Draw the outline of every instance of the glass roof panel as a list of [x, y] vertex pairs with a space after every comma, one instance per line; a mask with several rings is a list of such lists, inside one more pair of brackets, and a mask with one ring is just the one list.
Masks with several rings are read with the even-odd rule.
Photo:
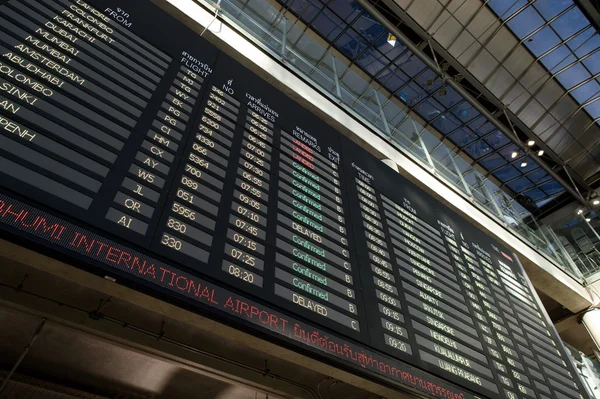
[[467, 103], [465, 103], [463, 98], [451, 87], [446, 87], [446, 93], [442, 95], [442, 92], [438, 93], [437, 100], [442, 104], [448, 109], [453, 107], [457, 104], [463, 102], [465, 109], [471, 106]]
[[528, 35], [538, 28], [543, 25], [545, 21], [540, 15], [535, 8], [529, 6], [520, 12], [506, 24], [510, 27], [509, 28], [519, 37], [522, 38]]
[[547, 172], [542, 169], [538, 169], [528, 174], [528, 178], [537, 184], [542, 182], [546, 180], [551, 177], [547, 174]]
[[467, 146], [464, 150], [472, 157], [477, 160], [493, 152], [493, 150], [485, 141], [479, 140]]
[[457, 129], [462, 126], [462, 122], [458, 118], [454, 117], [451, 113], [447, 112], [435, 120], [432, 124], [435, 127], [440, 131], [445, 134], [447, 134]]
[[404, 58], [396, 62], [396, 65], [400, 67], [407, 75], [413, 77], [426, 68], [425, 64], [414, 55], [411, 52], [409, 57], [405, 59]]
[[562, 45], [557, 49], [548, 54], [541, 59], [542, 64], [550, 71], [550, 73], [554, 74], [578, 60], [570, 51], [566, 45]]
[[393, 61], [397, 59], [401, 55], [407, 52], [406, 48], [400, 41], [396, 41], [395, 45], [390, 44], [387, 39], [387, 35], [383, 34], [376, 43], [377, 48], [386, 56], [388, 60]]
[[497, 149], [501, 148], [510, 143], [512, 142], [499, 130], [489, 135], [484, 138], [484, 139], [492, 148]]
[[435, 91], [439, 88], [441, 84], [441, 80], [437, 74], [433, 71], [431, 69], [427, 68], [420, 74], [415, 78], [415, 82], [422, 88], [429, 93], [433, 93]]
[[471, 130], [464, 126], [455, 132], [449, 135], [448, 138], [455, 144], [460, 147], [462, 147], [474, 141], [477, 137]]
[[480, 160], [479, 162], [482, 166], [488, 170], [493, 170], [498, 168], [503, 165], [507, 165], [507, 161], [500, 154], [496, 153], [494, 153]]
[[519, 193], [524, 191], [525, 190], [533, 187], [534, 185], [530, 180], [525, 177], [521, 177], [507, 184], [509, 188], [515, 192]]
[[567, 89], [571, 88], [591, 76], [583, 64], [577, 63], [563, 72], [558, 75], [557, 76], [558, 81]]
[[573, 4], [572, 0], [539, 0], [534, 3], [534, 6], [544, 19], [548, 20], [554, 17], [560, 13]]
[[378, 77], [378, 82], [386, 87], [389, 91], [394, 92], [397, 90], [409, 80], [408, 76], [403, 73], [399, 68], [394, 65], [390, 65], [381, 72]]
[[[481, 137], [485, 136], [497, 128], [490, 122], [486, 120], [487, 119], [480, 118], [472, 124], [468, 125], [473, 129], [473, 131]], [[479, 125], [475, 124], [475, 122], [479, 121], [482, 119], [485, 121], [484, 123]]]
[[527, 1], [523, 0], [490, 0], [488, 4], [497, 14], [503, 17], [509, 16], [523, 6], [527, 4]]
[[[439, 135], [446, 135], [452, 143], [461, 148], [484, 168], [504, 182], [516, 179], [510, 186], [515, 192], [534, 187], [538, 179], [530, 179], [522, 175], [528, 172], [538, 174], [538, 165], [529, 160], [528, 168], [520, 168], [521, 157], [512, 160], [510, 154], [518, 148], [489, 121], [451, 87], [445, 85], [440, 76], [430, 69], [399, 40], [394, 45], [387, 41], [389, 32], [353, 0], [310, 1], [306, 0], [282, 0], [294, 13], [356, 65], [341, 69], [340, 75], [343, 95], [350, 97], [350, 93], [363, 100], [362, 106], [372, 110], [374, 115], [379, 116], [377, 105], [368, 91], [373, 83], [361, 71], [374, 78], [387, 92], [382, 91], [383, 97], [396, 96], [392, 100], [384, 101], [384, 114], [399, 140], [403, 140], [410, 151], [419, 151], [418, 132], [426, 142], [431, 141], [430, 149], [437, 148], [440, 156]], [[526, 0], [491, 0], [488, 4], [494, 11], [507, 18], [517, 11], [522, 11], [507, 23], [519, 35], [527, 35], [572, 4], [572, 0], [539, 0], [533, 3]], [[538, 55], [560, 44], [559, 35], [550, 27], [545, 27], [526, 42], [531, 51]], [[575, 57], [565, 44], [543, 59], [549, 67], [563, 66]], [[589, 95], [596, 86], [595, 82], [577, 92], [579, 99]], [[406, 116], [410, 111], [399, 104], [396, 99], [410, 107], [414, 107], [412, 111], [429, 124]], [[578, 39], [580, 44], [585, 42], [581, 37], [591, 37], [587, 31], [572, 39]], [[466, 169], [470, 169], [469, 160], [458, 157], [455, 161], [466, 164]], [[549, 194], [539, 190], [534, 197], [542, 198]], [[544, 184], [554, 182], [548, 179]], [[456, 156], [454, 148], [452, 157]]]
[[581, 57], [595, 49], [598, 48], [598, 42], [600, 38], [596, 33], [593, 26], [588, 26], [583, 32], [569, 40], [568, 43], [569, 48], [575, 52], [576, 57]]
[[513, 166], [511, 165], [507, 165], [507, 166], [493, 173], [493, 175], [501, 181], [504, 182], [511, 180], [521, 175], [519, 171]]
[[314, 29], [322, 35], [329, 41], [334, 40], [342, 31], [346, 26], [344, 22], [332, 12], [327, 9], [317, 15], [313, 22]]
[[370, 43], [374, 42], [381, 36], [385, 33], [387, 38], [387, 32], [383, 26], [378, 22], [370, 15], [366, 13], [362, 13], [359, 17], [352, 22], [353, 28], [357, 31]]
[[553, 195], [558, 193], [564, 191], [564, 188], [559, 184], [555, 181], [553, 180], [549, 182], [540, 186], [539, 188], [541, 189], [549, 195]]
[[351, 60], [355, 59], [367, 48], [368, 44], [363, 37], [359, 35], [356, 31], [352, 29], [348, 29], [344, 34], [340, 36], [334, 44], [343, 54]]
[[536, 188], [523, 192], [526, 196], [537, 202], [538, 201], [548, 196], [547, 195], [547, 194], [543, 192], [543, 191]]
[[413, 105], [417, 103], [422, 97], [423, 91], [415, 82], [411, 81], [408, 85], [406, 85], [399, 90], [396, 96], [405, 103], [409, 105]]
[[584, 60], [583, 61], [584, 64], [593, 75], [600, 73], [600, 51], [597, 52], [591, 55]]
[[429, 98], [416, 107], [415, 111], [425, 119], [429, 121], [437, 117], [445, 110], [437, 101], [432, 98]]
[[358, 16], [361, 10], [362, 10], [356, 1], [340, 0], [330, 0], [328, 3], [328, 7], [332, 9], [339, 17], [343, 19], [347, 22], [349, 22]]
[[360, 55], [358, 57], [355, 62], [366, 72], [370, 75], [374, 76], [382, 70], [388, 63], [387, 59], [377, 50], [373, 47], [369, 47]]
[[595, 101], [597, 102], [592, 103], [585, 107], [585, 110], [595, 119], [599, 117], [600, 117], [600, 101]]
[[584, 27], [590, 25], [590, 23], [577, 6], [560, 17], [551, 24], [553, 28], [563, 40], [566, 39]]
[[580, 104], [585, 102], [590, 99], [596, 96], [600, 90], [600, 85], [595, 79], [586, 83], [580, 87], [572, 91], [571, 93]]
[[[530, 51], [537, 57], [559, 44], [561, 43], [561, 40], [551, 27], [547, 26], [541, 30], [525, 41], [525, 44]], [[569, 53], [568, 49], [565, 46], [565, 53], [563, 56]]]
[[464, 122], [468, 122], [481, 115], [472, 105], [465, 101], [460, 104], [460, 105], [456, 107], [452, 110], [453, 114], [460, 118]]
[[290, 0], [286, 1], [283, 1], [284, 4], [287, 3], [292, 11], [294, 11], [299, 17], [305, 21], [311, 21], [324, 6], [321, 1], [301, 0]]
[[498, 151], [504, 158], [510, 161], [513, 161], [512, 154], [514, 152], [521, 153], [518, 147], [514, 144], [511, 144], [507, 146]]

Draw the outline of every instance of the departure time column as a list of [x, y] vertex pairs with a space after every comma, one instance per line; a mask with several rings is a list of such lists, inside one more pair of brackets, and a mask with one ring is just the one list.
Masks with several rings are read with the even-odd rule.
[[411, 345], [407, 342], [409, 338], [407, 329], [404, 327], [407, 321], [403, 312], [402, 300], [398, 289], [399, 282], [395, 274], [389, 250], [380, 207], [378, 203], [380, 195], [371, 185], [372, 176], [355, 166], [358, 171], [358, 175], [355, 180], [361, 213], [369, 259], [372, 262], [369, 267], [372, 273], [372, 280], [375, 288], [374, 293], [377, 301], [380, 323], [384, 330], [383, 337], [385, 344], [405, 354], [412, 355], [413, 351]]
[[225, 246], [225, 254], [228, 259], [223, 260], [222, 270], [246, 283], [259, 287], [263, 287], [264, 263], [267, 220], [267, 207], [269, 199], [271, 161], [274, 123], [249, 108], [245, 119], [241, 151], [235, 178], [235, 186], [227, 236], [228, 242]]

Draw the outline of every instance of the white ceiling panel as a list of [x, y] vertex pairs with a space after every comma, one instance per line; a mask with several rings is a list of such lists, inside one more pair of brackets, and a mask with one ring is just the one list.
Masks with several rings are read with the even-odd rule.
[[437, 0], [418, 0], [413, 3], [408, 9], [409, 15], [422, 27], [427, 30], [429, 27], [435, 20], [441, 12], [443, 8], [442, 4]]
[[559, 103], [550, 110], [550, 112], [555, 118], [561, 122], [565, 122], [568, 119], [572, 117], [571, 114], [577, 110], [578, 106], [572, 98], [568, 96], [564, 96], [559, 102]]
[[584, 128], [588, 126], [590, 121], [589, 117], [584, 113], [580, 112], [569, 118], [564, 125], [567, 130], [570, 131], [573, 136], [577, 138], [580, 135]]
[[448, 48], [452, 44], [452, 40], [457, 37], [460, 30], [464, 28], [462, 26], [454, 17], [450, 17], [443, 25], [440, 29], [438, 29], [434, 36], [435, 40], [441, 45], [445, 48]]
[[558, 128], [559, 128], [559, 123], [549, 114], [547, 113], [543, 115], [541, 120], [537, 125], [533, 127], [533, 131], [541, 138], [543, 134], [550, 134]]
[[504, 104], [508, 104], [509, 109], [513, 112], [517, 112], [531, 96], [520, 84], [516, 84], [513, 88], [508, 91], [504, 100]]
[[557, 101], [564, 92], [564, 90], [556, 81], [552, 80], [540, 91], [537, 98], [540, 103], [547, 109], [553, 104]]
[[467, 27], [470, 32], [479, 40], [483, 42], [491, 35], [495, 32], [495, 31], [501, 24], [493, 13], [486, 8], [481, 10]]
[[502, 29], [494, 36], [486, 47], [486, 48], [498, 61], [502, 61], [505, 56], [519, 43], [512, 33], [505, 29]]
[[413, 0], [394, 0], [395, 3], [399, 5], [402, 9], [406, 9]]
[[518, 115], [522, 121], [526, 126], [531, 127], [543, 114], [546, 110], [535, 100], [531, 100], [522, 110]]
[[434, 35], [440, 28], [449, 18], [453, 18], [451, 14], [447, 10], [443, 10], [440, 15], [431, 25], [428, 30], [429, 35]]
[[466, 25], [470, 18], [480, 9], [481, 5], [480, 0], [454, 0], [448, 5], [447, 9], [454, 14], [457, 19], [463, 26]]
[[534, 59], [527, 50], [520, 46], [503, 64], [511, 74], [515, 77], [519, 77], [534, 61]]
[[515, 80], [505, 68], [501, 66], [495, 73], [491, 76], [485, 86], [497, 97], [503, 96], [510, 87], [515, 81]]
[[[546, 143], [549, 147], [553, 149], [558, 155], [564, 156], [563, 152], [571, 149], [569, 148], [578, 148], [577, 152], [583, 149], [583, 148], [573, 141], [573, 137], [566, 130], [561, 128], [558, 133], [549, 139]], [[567, 158], [562, 157], [566, 160]], [[573, 143], [572, 147], [570, 145]]]
[[476, 56], [471, 65], [470, 71], [475, 77], [481, 81], [485, 80], [491, 73], [494, 68], [498, 65], [498, 61], [486, 50], [484, 49]]
[[480, 46], [475, 40], [473, 36], [467, 31], [463, 31], [455, 40], [448, 49], [449, 53], [455, 57], [459, 59], [466, 53], [476, 51]]

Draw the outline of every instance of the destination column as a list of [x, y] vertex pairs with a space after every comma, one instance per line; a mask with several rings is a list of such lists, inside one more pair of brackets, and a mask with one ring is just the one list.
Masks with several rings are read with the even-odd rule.
[[492, 395], [497, 395], [499, 390], [495, 382], [495, 377], [480, 342], [479, 332], [468, 308], [468, 300], [463, 294], [454, 268], [444, 244], [442, 232], [419, 217], [417, 208], [406, 198], [399, 204], [382, 194], [384, 212], [398, 266], [402, 289], [418, 347], [418, 357], [431, 368], [437, 369], [440, 374], [453, 376], [466, 385], [471, 385]]
[[334, 162], [321, 153], [322, 143], [312, 134], [297, 126], [291, 132], [281, 131], [277, 212], [276, 266], [274, 291], [276, 296], [320, 316], [335, 328], [343, 326], [351, 331], [360, 332], [359, 317], [354, 284], [349, 246], [339, 170], [339, 155], [329, 150]]

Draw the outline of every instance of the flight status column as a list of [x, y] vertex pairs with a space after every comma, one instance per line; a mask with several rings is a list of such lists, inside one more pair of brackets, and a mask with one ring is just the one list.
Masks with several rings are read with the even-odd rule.
[[429, 366], [457, 377], [464, 382], [472, 384], [494, 394], [499, 393], [494, 374], [488, 363], [475, 322], [468, 309], [468, 299], [463, 294], [447, 251], [445, 247], [442, 232], [419, 217], [415, 206], [405, 197], [400, 205], [382, 194], [384, 212], [395, 254], [408, 311], [418, 350], [418, 357]]
[[321, 152], [321, 144], [318, 139], [300, 127], [296, 127], [291, 132], [281, 131], [277, 212], [276, 266], [275, 273], [275, 295], [328, 320], [334, 325], [346, 327], [357, 332], [360, 330], [350, 255], [339, 170], [339, 155], [329, 147], [326, 157]]
[[213, 237], [227, 167], [240, 103], [217, 87], [212, 86], [208, 95], [208, 100], [202, 112], [199, 125], [183, 154], [178, 173], [167, 204], [168, 214], [163, 217], [162, 228], [159, 232], [159, 245], [172, 257], [183, 262], [190, 267], [202, 270], [209, 258]]
[[394, 271], [387, 242], [388, 237], [385, 232], [383, 223], [382, 210], [378, 204], [380, 195], [371, 184], [373, 176], [353, 163], [353, 166], [358, 172], [355, 180], [360, 209], [370, 264], [371, 278], [374, 285], [374, 294], [377, 299], [377, 305], [379, 319], [376, 323], [381, 325], [384, 331], [382, 337], [385, 344], [402, 354], [413, 355], [412, 346], [408, 343], [409, 335], [405, 326], [407, 321], [403, 312], [402, 300], [397, 286], [399, 282]]
[[275, 115], [266, 112], [268, 119], [248, 108], [244, 127], [241, 151], [236, 172], [234, 193], [229, 224], [226, 237], [228, 241], [224, 250], [226, 257], [222, 265], [222, 271], [246, 283], [259, 287], [263, 287], [264, 275], [264, 266], [267, 220], [267, 207], [270, 195], [271, 167], [271, 155], [273, 151], [273, 131]]
[[54, 198], [67, 204], [61, 208], [71, 213], [89, 209], [136, 123], [171, 60], [170, 57], [122, 27], [114, 27], [108, 17], [83, 1], [75, 3], [64, 0], [29, 0], [7, 2], [0, 11], [0, 126], [2, 133], [0, 140], [2, 171], [17, 183], [19, 189], [51, 194], [43, 199], [61, 206]]

